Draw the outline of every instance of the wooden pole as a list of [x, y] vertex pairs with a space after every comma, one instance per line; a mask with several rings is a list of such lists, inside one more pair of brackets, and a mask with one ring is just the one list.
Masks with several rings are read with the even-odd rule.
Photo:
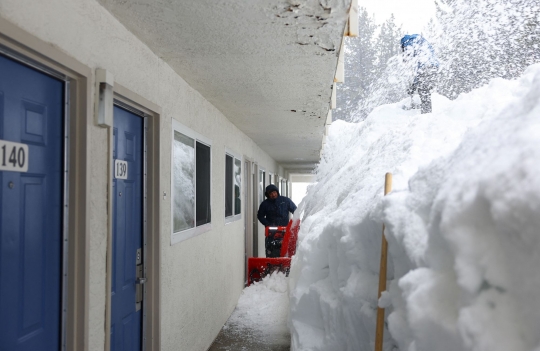
[[[379, 280], [378, 299], [380, 299], [382, 292], [386, 291], [387, 273], [387, 249], [388, 247], [386, 238], [385, 240], [384, 231], [385, 227], [383, 223], [381, 254], [380, 267]], [[379, 308], [378, 306], [377, 311], [376, 332], [375, 351], [382, 351], [383, 347], [384, 321], [385, 312], [385, 308]], [[385, 186], [384, 195], [387, 195], [391, 191], [392, 185], [392, 173], [386, 173], [385, 178]]]

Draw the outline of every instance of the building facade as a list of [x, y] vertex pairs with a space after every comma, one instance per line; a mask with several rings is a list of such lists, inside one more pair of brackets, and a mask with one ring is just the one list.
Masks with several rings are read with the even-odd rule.
[[58, 0], [43, 2], [27, 0], [1, 0], [0, 5], [0, 167], [1, 195], [0, 290], [1, 348], [9, 350], [206, 350], [233, 310], [244, 286], [246, 257], [260, 254], [263, 234], [255, 215], [265, 184], [280, 184], [282, 194], [289, 193], [288, 169], [226, 115], [180, 75], [172, 66], [116, 18], [102, 3], [92, 0]]

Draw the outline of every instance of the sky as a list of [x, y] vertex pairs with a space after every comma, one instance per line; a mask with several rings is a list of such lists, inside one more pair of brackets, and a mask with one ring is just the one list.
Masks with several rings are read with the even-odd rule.
[[359, 0], [359, 7], [365, 7], [370, 14], [375, 14], [376, 22], [380, 24], [386, 20], [393, 13], [396, 19], [397, 24], [403, 24], [403, 29], [406, 34], [420, 33], [431, 17], [434, 17], [435, 9], [434, 0]]

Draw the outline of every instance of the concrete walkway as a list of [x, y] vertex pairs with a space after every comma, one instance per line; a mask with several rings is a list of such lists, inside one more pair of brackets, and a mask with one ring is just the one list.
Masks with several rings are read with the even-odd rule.
[[264, 335], [259, 331], [251, 329], [241, 328], [228, 324], [223, 328], [214, 342], [211, 346], [208, 351], [289, 351], [291, 346], [290, 343], [290, 335], [289, 333], [282, 335]]
[[275, 273], [244, 289], [234, 310], [208, 351], [288, 351], [291, 347], [291, 335], [287, 326], [289, 306], [288, 287], [288, 278], [282, 273]]

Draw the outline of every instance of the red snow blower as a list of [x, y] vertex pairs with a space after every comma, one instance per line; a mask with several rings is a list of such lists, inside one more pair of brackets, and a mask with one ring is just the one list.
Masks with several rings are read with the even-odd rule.
[[[272, 257], [252, 257], [248, 258], [248, 286], [263, 279], [266, 276], [276, 271], [282, 272], [288, 275], [290, 269], [291, 257], [296, 253], [296, 248], [297, 238], [300, 226], [300, 219], [295, 220], [290, 220], [287, 226], [265, 227], [265, 233], [266, 241], [275, 242], [279, 241], [281, 245], [280, 249], [271, 250]], [[269, 245], [276, 248], [271, 244]], [[266, 245], [268, 250], [268, 245]]]

